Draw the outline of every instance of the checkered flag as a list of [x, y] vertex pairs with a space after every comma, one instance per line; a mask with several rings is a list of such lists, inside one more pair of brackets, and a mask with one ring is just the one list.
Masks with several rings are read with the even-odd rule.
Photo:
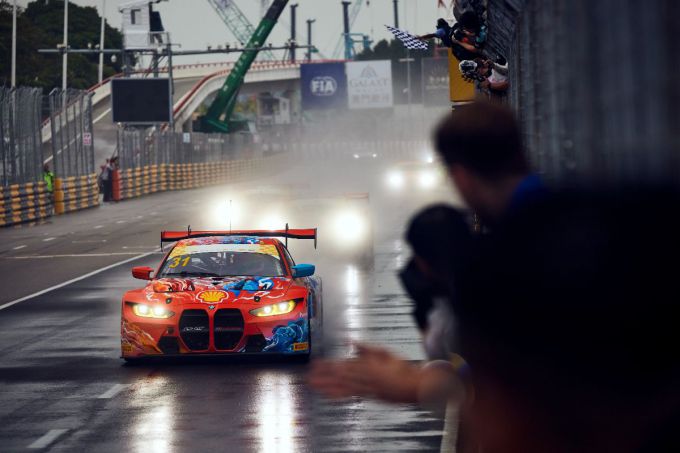
[[386, 25], [386, 28], [398, 39], [402, 42], [407, 49], [414, 50], [427, 50], [428, 46], [427, 42], [422, 41], [415, 36], [403, 30]]

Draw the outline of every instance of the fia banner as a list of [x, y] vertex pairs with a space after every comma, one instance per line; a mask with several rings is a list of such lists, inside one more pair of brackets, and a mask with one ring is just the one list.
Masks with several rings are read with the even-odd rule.
[[347, 82], [344, 63], [311, 63], [301, 65], [301, 86], [302, 106], [304, 110], [337, 109], [343, 109], [347, 108]]
[[376, 61], [366, 61], [350, 62], [346, 63], [347, 83], [347, 92], [350, 109], [381, 109], [393, 107], [393, 97], [391, 61], [387, 60], [380, 60]]

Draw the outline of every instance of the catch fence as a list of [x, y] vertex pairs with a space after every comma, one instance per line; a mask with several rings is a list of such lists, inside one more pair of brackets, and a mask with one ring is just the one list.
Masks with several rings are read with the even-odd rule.
[[93, 124], [91, 94], [86, 91], [71, 89], [64, 90], [54, 89], [49, 95], [50, 121], [51, 135], [50, 144], [54, 165], [54, 173], [59, 177], [73, 177], [90, 175], [95, 173]]
[[132, 169], [165, 164], [191, 164], [196, 163], [219, 162], [247, 158], [253, 154], [254, 146], [252, 138], [244, 134], [222, 134], [188, 133], [168, 131], [156, 131], [149, 134], [147, 130], [139, 129], [121, 129], [118, 133], [118, 166], [122, 169]]
[[41, 116], [42, 94], [40, 88], [28, 88], [24, 87], [11, 89], [0, 87], [0, 187], [41, 181], [42, 161], [41, 134]]

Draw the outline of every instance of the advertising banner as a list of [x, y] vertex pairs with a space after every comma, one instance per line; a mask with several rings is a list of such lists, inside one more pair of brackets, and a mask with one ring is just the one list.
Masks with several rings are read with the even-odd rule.
[[392, 69], [390, 60], [381, 60], [377, 61], [370, 61], [348, 62], [346, 65], [348, 98], [350, 109], [381, 109], [393, 107]]
[[447, 59], [441, 58], [422, 58], [422, 72], [423, 104], [426, 106], [448, 106], [450, 101], [449, 96], [450, 85], [449, 72], [449, 63]]
[[342, 109], [347, 108], [347, 82], [344, 63], [312, 63], [312, 64], [301, 64], [301, 85], [302, 107], [305, 110], [334, 109]]

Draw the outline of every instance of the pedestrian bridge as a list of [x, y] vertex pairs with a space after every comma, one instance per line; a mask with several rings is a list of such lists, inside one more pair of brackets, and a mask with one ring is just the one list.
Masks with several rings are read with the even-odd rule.
[[[235, 62], [211, 63], [173, 66], [174, 90], [173, 102], [174, 118], [178, 131], [188, 121], [190, 121], [193, 113], [209, 96], [220, 88], [233, 68]], [[245, 94], [273, 91], [283, 91], [296, 88], [300, 77], [300, 62], [255, 62], [246, 76], [244, 85], [241, 92]], [[94, 131], [94, 135], [97, 145], [95, 149], [95, 161], [100, 162], [113, 153], [116, 147], [117, 137], [117, 125], [113, 123], [110, 102], [112, 77], [93, 87], [89, 90], [92, 94]], [[49, 126], [48, 124], [42, 138], [49, 139]], [[161, 73], [167, 73], [167, 68], [160, 68]]]

